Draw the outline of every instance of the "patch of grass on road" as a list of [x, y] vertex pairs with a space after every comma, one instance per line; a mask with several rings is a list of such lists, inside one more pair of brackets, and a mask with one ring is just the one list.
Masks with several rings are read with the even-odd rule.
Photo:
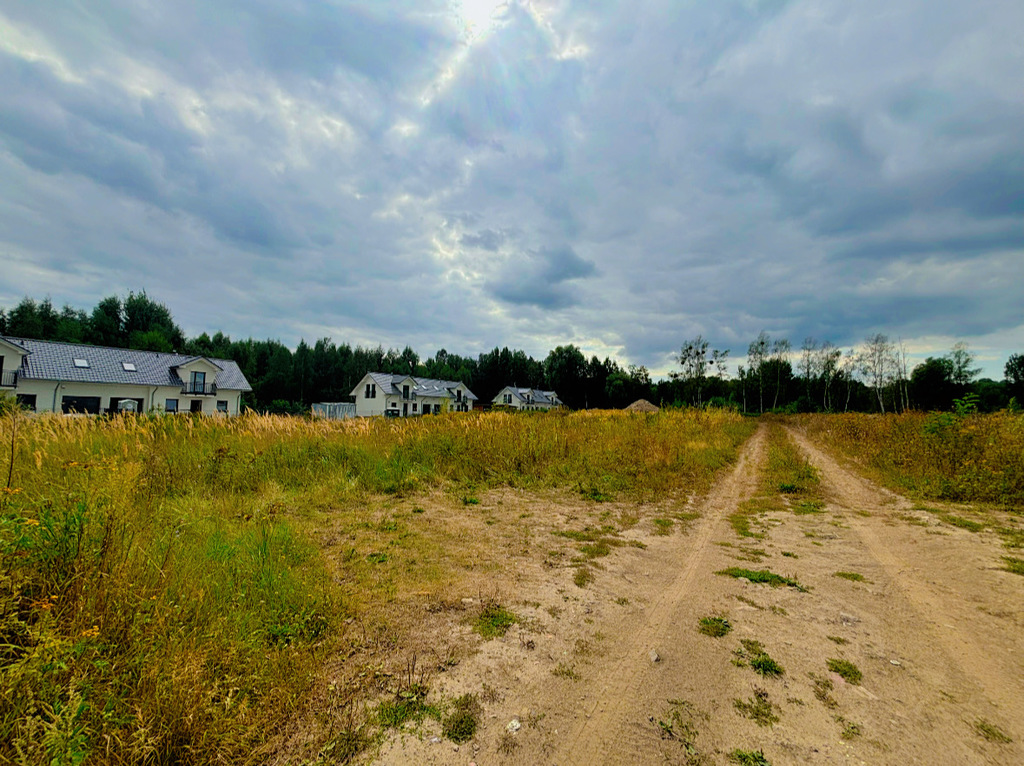
[[807, 592], [807, 589], [794, 579], [776, 574], [767, 569], [761, 570], [752, 570], [736, 567], [731, 567], [714, 573], [720, 575], [746, 579], [754, 583], [767, 584], [772, 587], [789, 586], [801, 592]]

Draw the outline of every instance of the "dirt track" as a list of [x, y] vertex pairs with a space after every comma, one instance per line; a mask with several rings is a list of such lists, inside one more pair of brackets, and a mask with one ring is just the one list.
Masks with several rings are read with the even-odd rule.
[[[485, 691], [483, 725], [474, 741], [455, 749], [448, 741], [433, 742], [430, 728], [393, 737], [378, 755], [381, 763], [726, 764], [732, 750], [762, 751], [773, 764], [1024, 764], [1024, 579], [996, 568], [1001, 551], [997, 538], [938, 524], [927, 512], [847, 470], [796, 433], [790, 434], [820, 471], [827, 504], [824, 512], [798, 516], [788, 511], [766, 514], [764, 540], [738, 539], [725, 518], [757, 490], [765, 443], [763, 427], [745, 446], [736, 465], [698, 506], [700, 517], [685, 530], [666, 537], [637, 534], [646, 548], [618, 548], [606, 560], [594, 584], [576, 589], [567, 570], [546, 567], [540, 554], [515, 561], [513, 589], [529, 629], [486, 643], [433, 685], [443, 695]], [[786, 670], [780, 679], [766, 679], [732, 662], [741, 638], [757, 640]], [[713, 574], [730, 565], [771, 571], [794, 578], [811, 589], [771, 588]], [[764, 728], [739, 714], [733, 701], [751, 699], [755, 689], [764, 689], [780, 720]], [[726, 615], [735, 629], [723, 638], [710, 638], [695, 631], [699, 617]], [[851, 660], [864, 673], [861, 685], [851, 685], [825, 667], [830, 657]], [[988, 722], [1014, 739], [1007, 744], [984, 738], [976, 726]], [[521, 510], [531, 499], [503, 496], [493, 503]], [[811, 675], [833, 686], [821, 701]], [[836, 571], [859, 573], [862, 583], [833, 576]], [[667, 736], [672, 710], [685, 711]], [[515, 734], [505, 733], [513, 718], [522, 725]], [[572, 508], [558, 508], [557, 513], [573, 519]], [[453, 630], [469, 641], [464, 625]]]

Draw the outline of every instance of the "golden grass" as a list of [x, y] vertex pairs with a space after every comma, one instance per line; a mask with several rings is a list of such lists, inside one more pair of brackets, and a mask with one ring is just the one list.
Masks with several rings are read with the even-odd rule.
[[838, 451], [850, 455], [883, 483], [916, 497], [960, 501], [982, 501], [1020, 507], [1024, 502], [1024, 415], [1002, 412], [993, 414], [911, 413], [884, 416], [858, 414], [798, 416], [797, 421], [811, 436]]

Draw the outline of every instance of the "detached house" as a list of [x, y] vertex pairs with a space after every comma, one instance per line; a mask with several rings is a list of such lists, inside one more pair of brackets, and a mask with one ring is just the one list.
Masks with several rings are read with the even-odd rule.
[[405, 375], [381, 373], [367, 373], [350, 394], [355, 398], [355, 410], [358, 417], [381, 415], [392, 417], [402, 417], [426, 414], [437, 414], [448, 411], [471, 412], [477, 398], [463, 382], [421, 378]]
[[51, 411], [68, 413], [147, 412], [151, 411], [239, 414], [241, 394], [253, 390], [235, 362], [204, 357], [4, 337], [0, 337], [0, 391], [13, 391], [22, 405], [35, 412]]
[[545, 391], [537, 389], [513, 387], [507, 386], [492, 399], [493, 406], [510, 408], [520, 410], [547, 410], [563, 406], [563, 402], [558, 397], [555, 391]]

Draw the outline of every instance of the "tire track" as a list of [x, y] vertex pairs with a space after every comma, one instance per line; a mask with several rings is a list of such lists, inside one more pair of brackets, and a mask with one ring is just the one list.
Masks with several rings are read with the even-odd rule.
[[662, 645], [673, 630], [678, 630], [678, 622], [672, 619], [691, 593], [695, 576], [704, 569], [711, 540], [728, 514], [754, 493], [757, 485], [758, 470], [765, 449], [765, 428], [761, 426], [742, 449], [732, 472], [714, 487], [704, 502], [698, 526], [682, 543], [675, 558], [679, 566], [678, 574], [668, 587], [662, 590], [653, 601], [645, 622], [637, 626], [622, 650], [600, 668], [607, 683], [590, 703], [575, 729], [567, 734], [552, 762], [584, 764], [628, 762], [636, 753], [631, 744], [637, 733], [628, 720], [628, 711], [636, 710], [651, 669], [650, 650]]
[[[849, 511], [870, 510], [875, 520], [865, 520], [852, 513], [844, 515], [844, 520], [885, 572], [894, 588], [913, 612], [933, 643], [941, 649], [948, 663], [962, 678], [974, 708], [982, 711], [995, 705], [1006, 721], [1024, 721], [1024, 673], [1019, 663], [1009, 655], [1005, 633], [986, 629], [976, 603], [970, 603], [956, 587], [939, 588], [929, 582], [958, 582], [960, 578], [992, 576], [963, 567], [960, 571], [940, 570], [914, 553], [913, 546], [902, 545], [906, 556], [897, 551], [895, 537], [878, 528], [878, 519], [912, 506], [906, 499], [848, 470], [794, 429], [788, 428], [788, 433], [821, 472], [823, 483], [840, 509]], [[1024, 754], [1016, 744], [1012, 747], [1021, 758]], [[996, 587], [998, 580], [993, 579], [987, 587]]]

